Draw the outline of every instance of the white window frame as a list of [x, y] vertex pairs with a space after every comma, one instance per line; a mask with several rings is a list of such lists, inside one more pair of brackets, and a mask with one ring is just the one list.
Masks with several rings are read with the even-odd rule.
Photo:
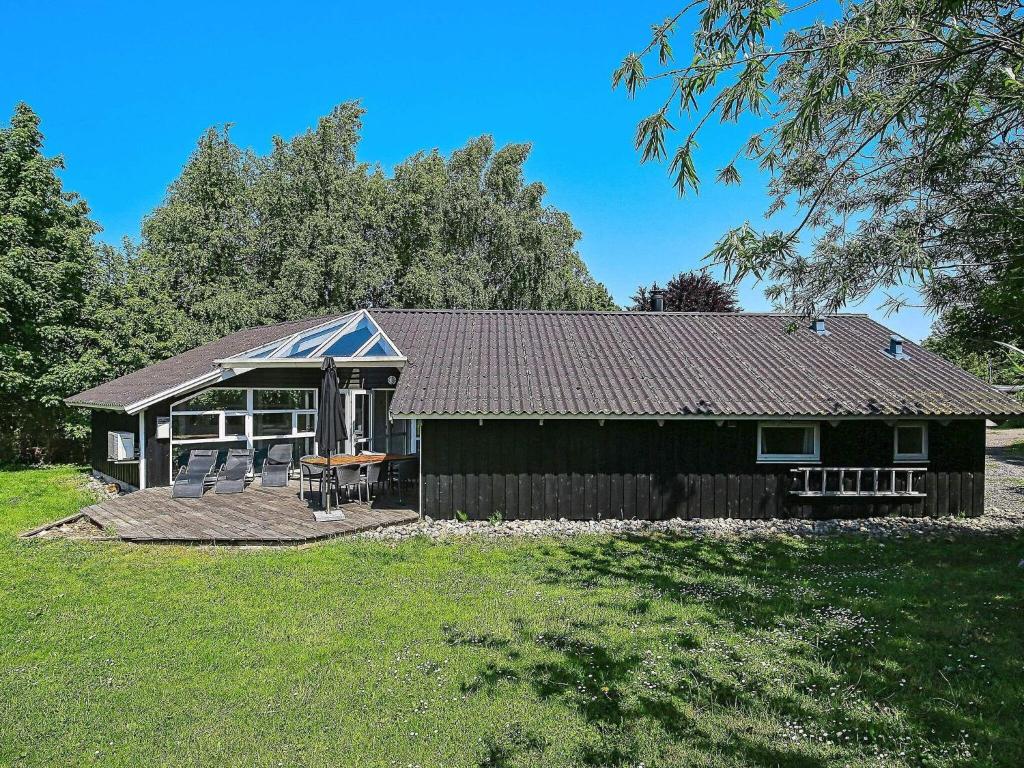
[[[820, 463], [820, 422], [790, 421], [768, 421], [758, 422], [757, 439], [757, 463]], [[766, 454], [763, 449], [763, 430], [767, 428], [778, 427], [793, 428], [800, 427], [813, 429], [813, 452], [809, 454]]]
[[[919, 421], [913, 422], [896, 422], [893, 427], [893, 450], [894, 462], [898, 463], [905, 462], [911, 462], [915, 463], [928, 461], [928, 426], [927, 422]], [[901, 453], [899, 450], [899, 428], [916, 427], [921, 429], [921, 438], [922, 451], [915, 453]]]
[[[246, 427], [252, 441], [274, 440], [309, 437], [315, 437], [315, 417], [317, 410], [318, 390], [310, 387], [281, 387], [254, 387], [249, 389], [248, 400], [248, 413], [252, 421], [247, 423]], [[313, 391], [313, 407], [308, 409], [254, 409], [255, 391], [277, 391], [279, 390], [298, 391]], [[289, 434], [262, 435], [255, 434], [255, 415], [291, 413], [291, 430]], [[314, 431], [298, 431], [298, 418], [300, 414], [306, 415], [311, 413], [314, 417]]]
[[[171, 425], [171, 444], [182, 445], [208, 443], [229, 443], [245, 441], [250, 449], [253, 442], [267, 440], [315, 437], [315, 418], [317, 410], [318, 389], [309, 387], [282, 387], [227, 387], [225, 388], [246, 391], [246, 409], [241, 409], [189, 411], [176, 410], [176, 406], [204, 393], [206, 389], [170, 404]], [[308, 391], [313, 393], [313, 407], [308, 409], [254, 409], [254, 392], [261, 390], [279, 390]], [[197, 415], [215, 415], [219, 416], [218, 437], [176, 439], [173, 429], [175, 416], [194, 416]], [[255, 414], [291, 413], [291, 430], [289, 434], [267, 435], [254, 435]], [[226, 434], [226, 416], [243, 416], [245, 420], [245, 434]], [[298, 418], [300, 414], [309, 414], [314, 416], [314, 431], [299, 431], [298, 426]]]

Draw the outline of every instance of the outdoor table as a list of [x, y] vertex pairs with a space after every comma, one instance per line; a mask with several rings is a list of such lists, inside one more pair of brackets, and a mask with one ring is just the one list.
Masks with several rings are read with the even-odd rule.
[[[346, 454], [336, 454], [331, 456], [330, 463], [331, 468], [353, 464], [364, 465], [388, 461], [397, 461], [417, 458], [417, 454], [362, 454], [358, 455]], [[306, 465], [319, 468], [327, 468], [327, 457], [316, 455], [309, 455], [299, 458], [300, 465]], [[304, 499], [302, 481], [302, 476], [300, 470], [300, 500]], [[328, 477], [327, 493], [330, 493], [330, 486], [331, 478]]]

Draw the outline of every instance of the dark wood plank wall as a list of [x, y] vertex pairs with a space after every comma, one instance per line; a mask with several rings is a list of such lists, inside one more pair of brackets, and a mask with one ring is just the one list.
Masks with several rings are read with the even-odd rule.
[[139, 483], [139, 474], [138, 463], [116, 463], [108, 460], [107, 455], [108, 448], [107, 439], [109, 431], [130, 432], [135, 435], [136, 449], [138, 451], [138, 417], [115, 411], [101, 410], [93, 410], [91, 416], [90, 463], [93, 468], [122, 483], [137, 487]]
[[[756, 421], [733, 421], [719, 427], [712, 421], [639, 421], [551, 420], [540, 426], [537, 420], [485, 420], [481, 426], [476, 420], [425, 420], [422, 427], [424, 512], [432, 517], [450, 518], [462, 511], [472, 519], [486, 519], [496, 513], [507, 519], [542, 518], [594, 519], [610, 517], [652, 519], [706, 517], [762, 518], [781, 517], [823, 518], [840, 516], [981, 514], [983, 507], [984, 477], [984, 421], [929, 422], [928, 496], [922, 499], [803, 499], [790, 495], [792, 465], [756, 463]], [[821, 422], [822, 461], [825, 466], [893, 466], [892, 427], [880, 420]]]

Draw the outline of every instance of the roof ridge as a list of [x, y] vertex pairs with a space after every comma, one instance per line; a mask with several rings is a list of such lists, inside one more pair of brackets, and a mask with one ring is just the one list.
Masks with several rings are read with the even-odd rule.
[[[734, 317], [784, 317], [807, 318], [811, 316], [795, 312], [755, 312], [749, 311], [727, 312], [703, 311], [663, 311], [659, 312], [635, 310], [541, 310], [519, 309], [472, 309], [450, 308], [410, 308], [368, 307], [368, 311], [375, 312], [454, 314], [512, 314], [587, 315], [606, 316], [611, 315], [634, 316], [711, 316]], [[824, 315], [825, 319], [835, 317], [869, 317], [868, 313], [860, 312], [843, 312]]]

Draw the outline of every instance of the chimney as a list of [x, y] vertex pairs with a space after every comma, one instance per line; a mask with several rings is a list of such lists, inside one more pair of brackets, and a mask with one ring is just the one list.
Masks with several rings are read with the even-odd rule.
[[652, 311], [657, 312], [664, 312], [664, 290], [663, 290], [655, 285], [650, 292]]
[[826, 329], [826, 325], [824, 317], [817, 317], [813, 319], [812, 328], [813, 332], [820, 336], [824, 336], [829, 335], [829, 331]]
[[903, 339], [899, 335], [893, 334], [890, 338], [888, 353], [891, 356], [897, 359], [909, 359], [909, 356], [903, 352]]

